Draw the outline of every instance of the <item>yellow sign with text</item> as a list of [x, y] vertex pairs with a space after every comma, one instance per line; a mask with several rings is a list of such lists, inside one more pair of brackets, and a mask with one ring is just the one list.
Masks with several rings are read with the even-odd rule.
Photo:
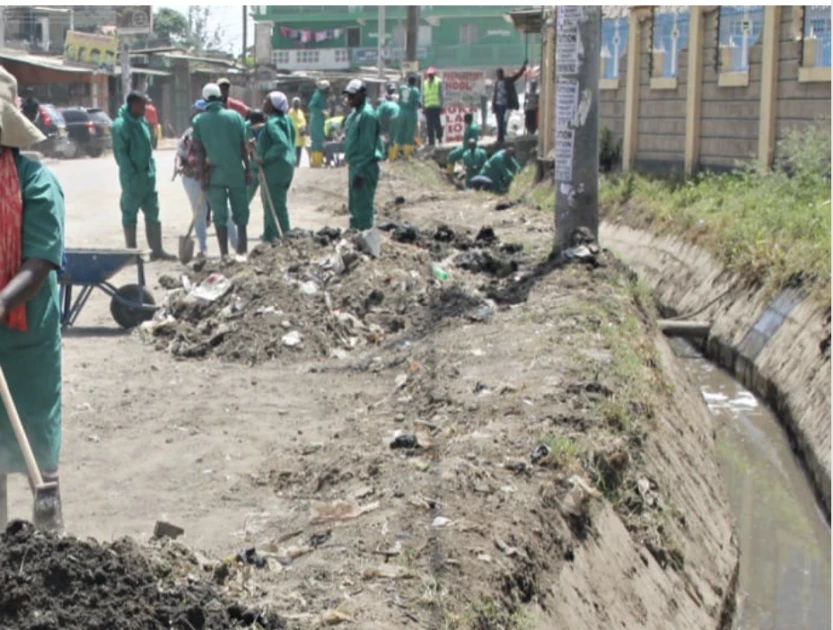
[[64, 59], [69, 62], [94, 68], [106, 68], [110, 69], [115, 66], [118, 47], [118, 38], [104, 35], [67, 31], [64, 49]]

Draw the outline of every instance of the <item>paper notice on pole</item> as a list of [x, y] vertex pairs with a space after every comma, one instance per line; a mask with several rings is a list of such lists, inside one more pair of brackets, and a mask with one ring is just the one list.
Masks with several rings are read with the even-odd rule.
[[560, 5], [558, 8], [558, 26], [560, 30], [570, 30], [577, 29], [580, 22], [585, 20], [585, 7], [582, 5]]
[[575, 138], [575, 132], [571, 129], [561, 129], [556, 131], [554, 154], [554, 162], [555, 180], [559, 182], [572, 182], [573, 176], [573, 161]]
[[558, 81], [556, 84], [556, 129], [567, 129], [571, 120], [573, 119], [578, 105], [579, 95], [579, 83], [575, 80], [569, 81]]

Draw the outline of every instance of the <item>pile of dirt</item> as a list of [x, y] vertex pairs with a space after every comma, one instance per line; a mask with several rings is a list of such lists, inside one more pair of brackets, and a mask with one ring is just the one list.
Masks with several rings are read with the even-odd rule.
[[217, 584], [193, 574], [183, 579], [173, 579], [170, 564], [153, 562], [144, 550], [127, 538], [108, 545], [38, 532], [29, 523], [14, 520], [0, 537], [0, 627], [24, 630], [157, 630], [220, 630], [249, 627], [273, 630], [288, 628], [278, 616], [250, 609], [227, 599]]
[[[463, 317], [487, 322], [496, 307], [480, 289], [476, 274], [485, 274], [493, 278], [508, 278], [524, 265], [520, 245], [502, 244], [489, 226], [476, 233], [457, 233], [444, 225], [427, 234], [409, 224], [388, 222], [379, 225], [381, 246], [378, 258], [367, 254], [361, 235], [327, 227], [315, 233], [295, 230], [274, 246], [261, 245], [254, 249], [246, 262], [197, 261], [181, 279], [163, 276], [159, 283], [169, 291], [163, 308], [156, 318], [142, 327], [145, 338], [158, 348], [184, 360], [214, 356], [224, 360], [252, 364], [282, 357], [346, 357], [350, 351], [369, 345], [394, 342], [405, 335], [420, 336], [447, 319]], [[197, 295], [199, 286], [207, 280], [219, 288], [210, 300]]]

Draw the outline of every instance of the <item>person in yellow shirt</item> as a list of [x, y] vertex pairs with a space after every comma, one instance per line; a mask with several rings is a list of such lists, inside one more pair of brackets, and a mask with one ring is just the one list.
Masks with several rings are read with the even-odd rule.
[[306, 145], [307, 127], [307, 123], [305, 115], [301, 107], [301, 99], [296, 97], [292, 102], [292, 106], [288, 114], [294, 127], [295, 133], [296, 166], [300, 167], [303, 149]]

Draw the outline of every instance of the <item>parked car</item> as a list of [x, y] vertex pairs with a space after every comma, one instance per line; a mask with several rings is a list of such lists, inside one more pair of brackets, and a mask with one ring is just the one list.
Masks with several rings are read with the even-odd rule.
[[65, 120], [59, 109], [52, 104], [41, 104], [35, 123], [47, 139], [31, 148], [49, 157], [67, 157], [72, 149], [69, 139]]
[[60, 109], [65, 121], [69, 139], [73, 147], [72, 154], [67, 157], [76, 157], [82, 152], [94, 158], [100, 156], [112, 147], [112, 141], [110, 133], [111, 119], [103, 110], [96, 108], [66, 107]]

